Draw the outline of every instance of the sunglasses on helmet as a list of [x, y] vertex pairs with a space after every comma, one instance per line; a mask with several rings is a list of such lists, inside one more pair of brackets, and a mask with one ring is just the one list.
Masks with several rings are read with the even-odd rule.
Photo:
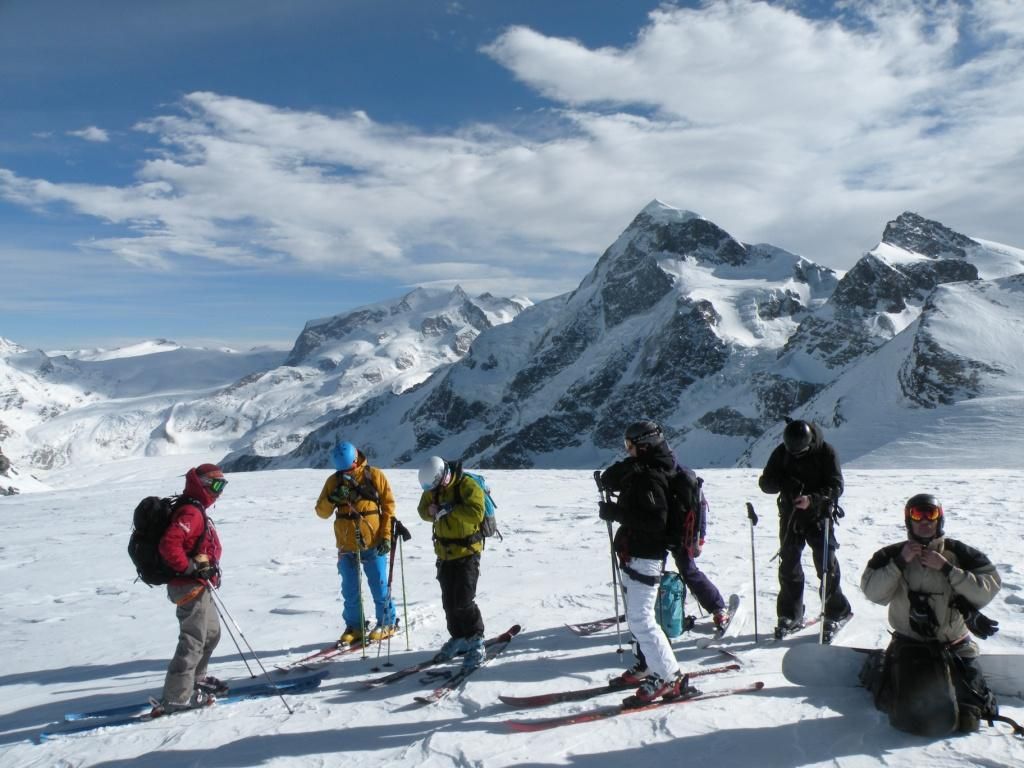
[[942, 515], [942, 508], [929, 506], [916, 506], [908, 509], [907, 512], [909, 519], [915, 522], [926, 521], [937, 521]]
[[201, 480], [202, 485], [210, 489], [214, 494], [220, 494], [224, 489], [228, 481], [222, 477], [203, 477]]

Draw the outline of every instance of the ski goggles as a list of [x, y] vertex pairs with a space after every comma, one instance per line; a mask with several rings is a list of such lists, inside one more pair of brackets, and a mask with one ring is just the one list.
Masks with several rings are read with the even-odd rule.
[[914, 522], [927, 521], [936, 521], [942, 516], [943, 512], [941, 507], [923, 506], [910, 507], [907, 511], [907, 517]]
[[213, 493], [218, 494], [222, 493], [228, 481], [222, 477], [203, 477], [201, 480], [201, 484], [205, 487], [209, 488]]

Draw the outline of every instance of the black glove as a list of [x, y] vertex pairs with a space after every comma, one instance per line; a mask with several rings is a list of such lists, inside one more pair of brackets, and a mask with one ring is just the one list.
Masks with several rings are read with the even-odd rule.
[[376, 550], [377, 555], [380, 556], [386, 555], [390, 552], [391, 548], [391, 541], [388, 539], [384, 539], [377, 545]]
[[961, 595], [957, 595], [953, 602], [954, 607], [963, 615], [965, 623], [971, 633], [982, 639], [986, 639], [997, 633], [999, 628], [999, 622], [989, 618], [976, 609], [968, 600]]
[[791, 500], [803, 494], [804, 484], [794, 478], [786, 477], [781, 481], [781, 494]]
[[185, 573], [198, 579], [209, 580], [216, 576], [218, 570], [216, 565], [210, 561], [200, 562], [192, 559]]
[[620, 518], [620, 510], [618, 504], [614, 502], [602, 501], [599, 504], [599, 518], [606, 521], [618, 521]]
[[999, 629], [999, 622], [989, 618], [976, 610], [972, 615], [968, 616], [965, 620], [969, 629], [973, 634], [982, 639], [986, 639], [997, 633]]
[[394, 522], [395, 527], [394, 532], [404, 541], [409, 541], [412, 537], [411, 533], [401, 522], [396, 519]]

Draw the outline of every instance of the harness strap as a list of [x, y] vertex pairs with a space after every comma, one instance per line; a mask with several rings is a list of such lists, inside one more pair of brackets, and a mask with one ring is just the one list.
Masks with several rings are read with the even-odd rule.
[[456, 545], [469, 546], [483, 540], [484, 536], [481, 532], [477, 531], [477, 532], [467, 537], [459, 538], [450, 538], [434, 535], [433, 539], [446, 545]]
[[628, 575], [633, 579], [648, 586], [654, 586], [660, 583], [659, 577], [642, 574], [627, 564], [620, 564], [620, 570]]
[[357, 520], [362, 517], [366, 517], [380, 514], [380, 510], [372, 510], [359, 512], [357, 511], [353, 511], [346, 513], [342, 513], [340, 509], [336, 509], [335, 515], [337, 519], [342, 519]]

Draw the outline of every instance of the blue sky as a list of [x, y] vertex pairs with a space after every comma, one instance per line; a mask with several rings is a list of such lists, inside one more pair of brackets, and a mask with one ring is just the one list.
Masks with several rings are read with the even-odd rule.
[[910, 209], [968, 234], [1024, 247], [1024, 140], [1024, 4], [1012, 1], [724, 2], [662, 4], [640, 0], [547, 0], [436, 2], [429, 0], [0, 0], [0, 335], [31, 348], [106, 346], [152, 337], [241, 347], [293, 341], [305, 321], [400, 295], [414, 285], [430, 284], [542, 298], [572, 289], [639, 210], [653, 198], [703, 214], [745, 242], [767, 242], [844, 269], [877, 242], [887, 221]]

